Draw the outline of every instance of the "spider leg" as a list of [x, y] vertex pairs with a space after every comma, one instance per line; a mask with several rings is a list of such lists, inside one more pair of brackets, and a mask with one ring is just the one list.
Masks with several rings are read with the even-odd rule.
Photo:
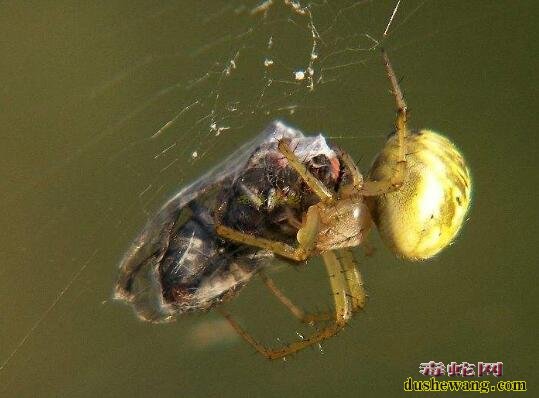
[[284, 306], [288, 308], [291, 313], [302, 322], [311, 325], [317, 322], [326, 321], [332, 319], [332, 314], [326, 312], [314, 314], [307, 313], [300, 308], [291, 301], [275, 284], [272, 279], [267, 276], [263, 271], [260, 271], [259, 274], [263, 282], [268, 289]]
[[215, 228], [218, 235], [224, 238], [247, 245], [256, 247], [273, 252], [274, 253], [281, 256], [298, 262], [305, 261], [309, 255], [309, 251], [302, 247], [303, 246], [294, 247], [285, 243], [251, 235], [252, 234], [247, 233], [219, 224]]
[[350, 301], [348, 292], [349, 288], [345, 276], [343, 266], [333, 251], [329, 251], [322, 254], [327, 271], [329, 276], [330, 284], [333, 294], [335, 306], [335, 313], [331, 323], [325, 327], [315, 332], [311, 335], [301, 340], [277, 349], [271, 349], [266, 347], [257, 341], [251, 336], [224, 310], [220, 310], [230, 324], [244, 340], [252, 346], [261, 354], [269, 359], [275, 359], [282, 358], [295, 353], [307, 347], [320, 342], [333, 336], [339, 332], [346, 324], [352, 315], [352, 305]]
[[347, 248], [345, 249], [341, 249], [336, 252], [337, 257], [342, 266], [345, 278], [347, 282], [349, 293], [351, 300], [352, 311], [355, 312], [361, 310], [365, 307], [367, 294], [366, 294], [362, 277], [358, 269], [356, 260], [351, 249]]
[[286, 158], [292, 168], [296, 171], [309, 187], [320, 199], [324, 203], [328, 204], [332, 203], [336, 200], [335, 196], [319, 179], [314, 176], [294, 153], [290, 148], [285, 140], [281, 140], [278, 145], [279, 150]]
[[352, 185], [354, 188], [360, 190], [363, 185], [363, 179], [361, 174], [354, 161], [348, 153], [344, 151], [340, 150], [339, 152], [339, 156], [344, 164], [345, 168], [349, 170], [351, 174], [352, 181]]
[[220, 217], [218, 216], [214, 219], [215, 225], [215, 229], [218, 235], [224, 238], [244, 244], [267, 250], [284, 257], [298, 262], [305, 261], [309, 256], [315, 247], [317, 235], [319, 230], [320, 218], [316, 209], [312, 206], [307, 213], [301, 232], [298, 235], [298, 243], [297, 248], [286, 243], [263, 238], [228, 227], [220, 223]]
[[394, 71], [386, 53], [383, 50], [382, 54], [386, 71], [392, 87], [392, 91], [395, 97], [397, 112], [395, 124], [397, 139], [397, 144], [396, 164], [390, 177], [385, 180], [377, 181], [367, 180], [364, 184], [361, 191], [364, 196], [375, 196], [398, 190], [403, 183], [406, 169], [406, 157], [405, 159], [406, 149], [405, 141], [408, 133], [406, 124], [408, 117], [407, 106]]
[[[362, 277], [358, 269], [356, 260], [351, 249], [342, 249], [335, 252], [337, 257], [341, 264], [344, 277], [348, 285], [348, 289], [347, 293], [351, 300], [352, 311], [355, 312], [363, 309], [366, 303], [366, 294]], [[302, 322], [308, 324], [312, 324], [318, 322], [330, 320], [332, 318], [332, 314], [325, 312], [314, 314], [307, 313], [296, 305], [277, 287], [271, 278], [262, 271], [258, 273], [265, 285], [276, 297], [284, 306], [288, 308], [291, 313]]]

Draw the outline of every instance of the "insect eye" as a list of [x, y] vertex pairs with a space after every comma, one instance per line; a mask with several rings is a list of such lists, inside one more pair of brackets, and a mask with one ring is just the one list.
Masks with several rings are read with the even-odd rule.
[[[462, 155], [451, 141], [438, 133], [428, 130], [422, 130], [418, 133], [408, 134], [406, 138], [406, 171], [403, 185], [396, 191], [375, 197], [374, 201], [373, 216], [382, 238], [397, 255], [406, 259], [417, 260], [430, 258], [439, 252], [453, 241], [461, 228], [470, 205], [471, 193], [471, 177]], [[369, 174], [371, 179], [378, 180], [386, 178], [390, 175], [397, 159], [397, 140], [393, 134], [388, 140], [376, 159]]]

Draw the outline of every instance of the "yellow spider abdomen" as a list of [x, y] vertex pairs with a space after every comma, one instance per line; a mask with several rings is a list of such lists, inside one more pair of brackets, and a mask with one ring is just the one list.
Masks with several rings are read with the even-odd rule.
[[[462, 226], [471, 201], [471, 176], [463, 158], [459, 151], [449, 139], [431, 130], [422, 130], [416, 133], [407, 133], [405, 140], [406, 154], [406, 170], [402, 186], [395, 191], [377, 196], [373, 200], [373, 216], [382, 238], [398, 256], [411, 260], [420, 260], [432, 257], [453, 241]], [[398, 151], [396, 135], [392, 135], [388, 140], [376, 159], [370, 171], [370, 178], [374, 180], [383, 180], [392, 174], [397, 161]]]

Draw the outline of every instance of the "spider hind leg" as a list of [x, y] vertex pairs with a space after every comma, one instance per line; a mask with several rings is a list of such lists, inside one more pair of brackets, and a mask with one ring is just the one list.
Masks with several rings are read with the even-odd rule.
[[[356, 298], [361, 299], [361, 295], [357, 290], [354, 294], [350, 285], [358, 281], [356, 277], [350, 274], [349, 266], [354, 264], [349, 262], [348, 255], [337, 256], [336, 251], [329, 251], [322, 254], [329, 278], [330, 284], [334, 299], [335, 309], [334, 315], [327, 326], [316, 331], [299, 341], [294, 342], [279, 348], [269, 348], [260, 343], [244, 330], [232, 317], [228, 312], [222, 309], [220, 311], [238, 334], [258, 352], [265, 357], [269, 359], [277, 359], [285, 357], [295, 353], [305, 348], [321, 342], [335, 335], [345, 327], [355, 309], [354, 307], [360, 308], [359, 301], [355, 302]], [[359, 293], [359, 298], [354, 295]]]

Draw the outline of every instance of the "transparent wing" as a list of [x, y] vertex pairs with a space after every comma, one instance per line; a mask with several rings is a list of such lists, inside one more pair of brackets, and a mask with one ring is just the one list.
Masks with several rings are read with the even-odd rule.
[[239, 148], [222, 162], [191, 184], [181, 189], [178, 193], [168, 200], [150, 221], [146, 225], [124, 256], [120, 264], [120, 274], [115, 291], [115, 298], [132, 301], [133, 299], [130, 289], [133, 277], [148, 260], [153, 257], [152, 262], [158, 263], [161, 259], [169, 244], [169, 239], [181, 212], [186, 205], [227, 181], [232, 182], [242, 170], [250, 157], [261, 144], [285, 138], [303, 138], [302, 132], [288, 126], [281, 121], [277, 120], [271, 123], [256, 137]]

